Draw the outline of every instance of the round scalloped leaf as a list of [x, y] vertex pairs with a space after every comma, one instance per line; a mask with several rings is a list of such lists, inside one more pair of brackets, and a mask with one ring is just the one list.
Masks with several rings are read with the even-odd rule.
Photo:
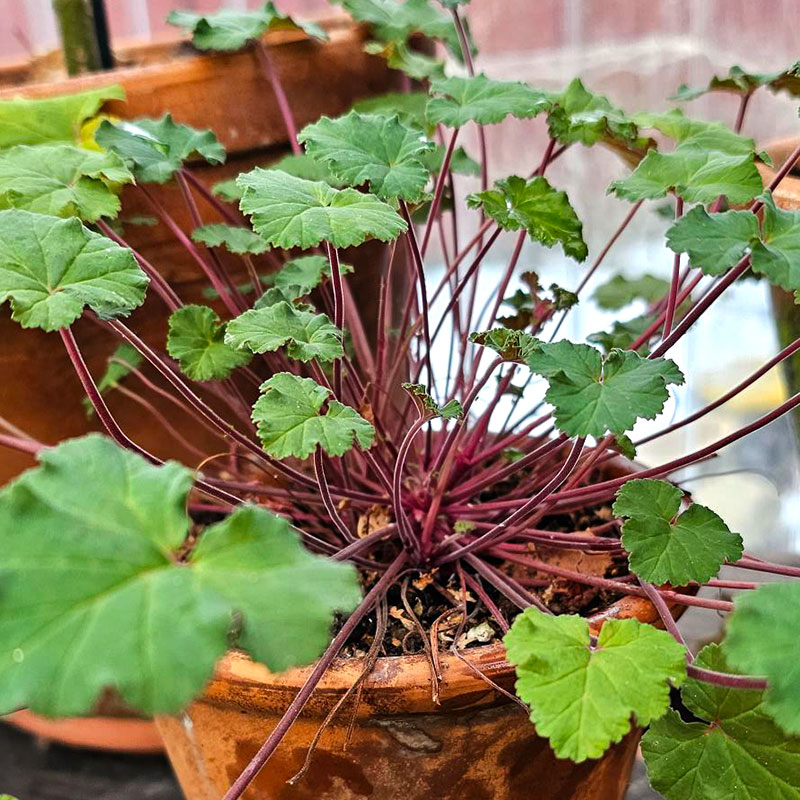
[[[296, 457], [302, 459], [307, 458], [320, 446], [330, 456], [341, 456], [357, 443], [363, 450], [371, 447], [375, 433], [373, 426], [350, 407], [329, 398], [332, 393], [309, 378], [302, 378], [289, 373], [278, 373], [261, 385], [261, 395], [253, 408], [252, 416], [266, 452], [276, 458]], [[327, 411], [320, 412], [327, 401]]]
[[[706, 721], [684, 722], [678, 713], [672, 710], [652, 724], [640, 743], [652, 787], [669, 800], [800, 800], [800, 738], [787, 736], [765, 712], [762, 692], [714, 686], [694, 679], [688, 679], [682, 690], [683, 702], [696, 717]], [[732, 672], [721, 647], [713, 644], [704, 648], [695, 659], [695, 666], [726, 673]]]
[[103, 153], [67, 145], [47, 145], [29, 146], [22, 145], [0, 152], [0, 208], [17, 208], [57, 216], [76, 216], [91, 223], [102, 217], [115, 218], [120, 209], [119, 192], [123, 185], [133, 181], [133, 176], [119, 157], [113, 153]]
[[717, 275], [722, 274], [739, 262], [759, 236], [759, 227], [757, 217], [748, 211], [730, 211], [708, 214], [702, 206], [697, 206], [674, 223], [667, 232], [667, 246], [677, 253], [688, 253], [691, 265], [702, 270], [706, 275]]
[[310, 156], [327, 164], [333, 174], [347, 186], [356, 187], [368, 182], [372, 191], [383, 200], [400, 198], [414, 204], [422, 198], [430, 174], [424, 164], [424, 156], [435, 148], [433, 143], [424, 138], [423, 133], [402, 123], [397, 116], [365, 115], [352, 111], [346, 115], [335, 119], [324, 117], [303, 129], [298, 136]]
[[260, 507], [242, 506], [224, 521], [206, 529], [188, 558], [184, 551], [191, 526], [185, 510], [193, 472], [174, 461], [157, 467], [96, 433], [41, 452], [41, 466], [27, 472], [0, 493], [0, 546], [3, 552], [3, 590], [0, 599], [0, 708], [5, 713], [25, 705], [42, 714], [63, 716], [89, 713], [103, 692], [115, 688], [129, 705], [146, 713], [175, 713], [192, 699], [211, 676], [216, 662], [230, 646], [241, 646], [275, 672], [314, 660], [328, 643], [334, 610], [350, 611], [359, 600], [359, 583], [354, 569], [307, 553], [287, 521]]
[[588, 254], [588, 248], [582, 236], [583, 227], [565, 192], [554, 189], [544, 177], [538, 176], [528, 180], [515, 176], [495, 182], [496, 188], [468, 196], [468, 206], [475, 208], [480, 207], [505, 230], [526, 230], [532, 239], [548, 247], [561, 243], [565, 253], [579, 261], [585, 260]]
[[209, 306], [189, 305], [181, 308], [172, 313], [169, 319], [169, 330], [167, 340], [167, 349], [170, 355], [179, 361], [181, 371], [193, 380], [204, 381], [225, 379], [237, 368], [248, 363], [250, 359], [250, 354], [230, 346], [225, 340], [226, 325], [220, 322], [218, 315]]
[[265, 353], [285, 347], [288, 357], [306, 362], [315, 359], [326, 362], [342, 357], [344, 352], [341, 341], [341, 331], [324, 315], [296, 309], [290, 302], [283, 301], [275, 304], [247, 311], [228, 323], [225, 338], [225, 344], [240, 351], [243, 347], [254, 353]]
[[481, 124], [492, 124], [502, 122], [508, 115], [520, 118], [531, 118], [549, 109], [551, 104], [548, 94], [520, 82], [491, 80], [482, 73], [473, 77], [455, 77], [433, 80], [431, 88], [432, 97], [427, 106], [426, 117], [430, 124], [442, 124], [456, 129], [471, 121]]
[[0, 303], [10, 299], [14, 319], [24, 327], [37, 327], [49, 331], [67, 327], [79, 317], [87, 306], [103, 319], [126, 315], [144, 302], [148, 278], [139, 267], [131, 251], [88, 229], [76, 218], [63, 219], [20, 210], [0, 211]]
[[628, 517], [622, 528], [622, 543], [629, 555], [630, 568], [641, 578], [651, 583], [681, 585], [691, 582], [703, 583], [717, 574], [723, 563], [736, 561], [742, 556], [743, 546], [741, 535], [732, 532], [718, 515], [706, 507], [695, 503], [678, 515], [682, 494], [679, 489], [663, 481], [647, 479], [639, 479], [626, 482], [618, 492], [613, 511], [617, 517]]
[[683, 383], [684, 377], [673, 361], [664, 358], [644, 359], [633, 351], [613, 350], [604, 359], [599, 350], [588, 345], [563, 340], [553, 343], [541, 343], [527, 354], [525, 360], [530, 369], [548, 379], [549, 387], [544, 398], [554, 407], [557, 428], [570, 436], [601, 436], [608, 432], [620, 434], [632, 429], [638, 418], [653, 419], [662, 411], [669, 394], [667, 385]]
[[257, 168], [238, 177], [237, 184], [244, 190], [240, 205], [242, 211], [251, 216], [254, 230], [274, 247], [308, 249], [324, 241], [340, 248], [361, 245], [368, 237], [390, 242], [408, 229], [406, 223], [391, 207], [374, 196], [352, 189], [336, 190], [325, 183], [300, 179], [278, 170]]
[[620, 740], [631, 728], [631, 719], [644, 726], [663, 715], [669, 706], [669, 687], [680, 685], [686, 677], [685, 649], [667, 633], [633, 619], [607, 621], [602, 627], [595, 647], [591, 646], [588, 622], [577, 616], [551, 616], [531, 607], [518, 616], [504, 639], [509, 662], [515, 665], [517, 674], [516, 693], [530, 708], [531, 721], [536, 725], [538, 735], [548, 738], [556, 756], [577, 762], [600, 757], [611, 744]]
[[144, 183], [166, 183], [182, 166], [184, 161], [198, 155], [213, 165], [224, 163], [226, 157], [225, 150], [211, 130], [202, 131], [174, 121], [169, 113], [160, 119], [141, 118], [129, 121], [121, 121], [113, 124], [107, 120], [103, 121], [97, 131], [95, 138], [99, 145], [116, 153], [130, 166], [137, 180]]

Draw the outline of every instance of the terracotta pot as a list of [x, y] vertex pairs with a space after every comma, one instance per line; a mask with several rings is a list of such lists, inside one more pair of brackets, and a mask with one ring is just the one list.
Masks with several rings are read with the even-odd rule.
[[[782, 289], [776, 286], [770, 286], [773, 315], [778, 341], [781, 348], [786, 347], [800, 337], [800, 313], [794, 299], [794, 293]], [[795, 211], [800, 209], [800, 174], [797, 166], [783, 179], [773, 193], [776, 204], [783, 209]], [[781, 166], [800, 141], [797, 137], [777, 141], [765, 148], [775, 164], [773, 169], [764, 165], [759, 166], [765, 185], [769, 184], [775, 175], [775, 170]], [[790, 394], [794, 394], [800, 391], [800, 353], [796, 353], [781, 363], [781, 370]], [[800, 443], [800, 410], [795, 409], [790, 414], [796, 437]]]
[[163, 752], [163, 743], [159, 732], [152, 721], [135, 717], [127, 718], [104, 716], [81, 718], [47, 719], [26, 710], [20, 710], [3, 719], [18, 728], [39, 738], [75, 748], [102, 750], [112, 752], [151, 754]]
[[[320, 740], [307, 773], [293, 786], [286, 783], [302, 766], [312, 740], [327, 713], [360, 675], [362, 660], [339, 660], [324, 678], [303, 713], [243, 798], [250, 800], [354, 800], [364, 798], [388, 798], [454, 800], [509, 800], [535, 796], [539, 800], [623, 800], [641, 731], [633, 731], [598, 760], [576, 764], [555, 758], [546, 740], [538, 737], [526, 714], [483, 681], [458, 658], [449, 653], [442, 655], [441, 704], [432, 703], [427, 659], [422, 655], [380, 658], [364, 686], [347, 750], [343, 747], [354, 710], [352, 704], [341, 710]], [[278, 675], [238, 654], [227, 656], [207, 690], [182, 716], [156, 719], [186, 800], [217, 800], [250, 761], [308, 675], [309, 667]], [[464, 651], [467, 658], [494, 682], [512, 691], [515, 677], [501, 644]], [[634, 617], [650, 624], [658, 617], [648, 601], [627, 596], [591, 621], [596, 631], [606, 619]]]

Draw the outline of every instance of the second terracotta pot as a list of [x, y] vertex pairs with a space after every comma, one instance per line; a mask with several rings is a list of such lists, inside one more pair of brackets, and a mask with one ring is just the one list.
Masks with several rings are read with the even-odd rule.
[[[440, 658], [443, 676], [439, 706], [432, 702], [428, 662], [423, 655], [381, 658], [365, 684], [358, 709], [349, 700], [321, 737], [305, 775], [293, 785], [286, 782], [302, 768], [313, 739], [328, 712], [358, 677], [364, 663], [359, 659], [341, 660], [328, 672], [299, 719], [243, 797], [247, 800], [432, 800], [522, 800], [622, 800], [628, 784], [640, 732], [634, 730], [600, 759], [577, 764], [556, 758], [545, 739], [538, 737], [524, 710], [494, 690], [461, 660], [449, 653]], [[178, 717], [164, 717], [156, 720], [187, 800], [218, 800], [261, 746], [308, 675], [309, 667], [278, 675], [234, 653], [225, 660], [204, 695]], [[470, 663], [506, 690], [513, 690], [514, 673], [500, 644], [465, 651]], [[651, 624], [656, 616], [649, 602], [628, 596], [591, 621], [595, 630], [609, 617], [634, 617]]]

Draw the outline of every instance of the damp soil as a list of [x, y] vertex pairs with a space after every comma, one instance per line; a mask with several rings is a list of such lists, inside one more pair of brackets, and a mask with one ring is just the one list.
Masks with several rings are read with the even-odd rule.
[[[380, 614], [385, 616], [386, 626], [378, 655], [389, 656], [424, 653], [436, 642], [441, 651], [449, 649], [457, 639], [460, 650], [499, 642], [503, 635], [502, 628], [484, 603], [467, 587], [465, 620], [461, 580], [452, 568], [427, 571], [410, 571], [389, 589], [383, 612], [377, 608], [366, 617], [354, 632], [341, 654], [346, 657], [364, 657], [374, 645]], [[495, 561], [493, 565], [516, 579], [528, 578], [542, 585], [525, 586], [556, 614], [577, 614], [588, 616], [606, 608], [621, 597], [620, 593], [589, 586], [555, 576], [531, 571], [527, 568]], [[625, 556], [598, 551], [567, 550], [530, 545], [530, 557], [603, 577], [619, 579], [630, 575]], [[543, 531], [591, 533], [612, 518], [610, 506], [604, 505], [572, 513], [542, 518], [538, 526]], [[484, 592], [510, 623], [520, 610], [486, 581], [480, 581]], [[379, 574], [361, 570], [363, 589], [368, 590], [378, 578]], [[394, 553], [388, 551], [377, 557], [389, 561]], [[603, 538], [616, 538], [616, 532], [596, 534]], [[336, 621], [335, 630], [341, 626], [343, 618]]]

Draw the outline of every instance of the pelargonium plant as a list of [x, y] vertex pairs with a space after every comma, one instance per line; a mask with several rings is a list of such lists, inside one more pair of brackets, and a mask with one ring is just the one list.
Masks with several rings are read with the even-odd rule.
[[[517, 693], [557, 755], [577, 762], [598, 757], [635, 726], [650, 726], [641, 744], [652, 785], [670, 800], [800, 798], [800, 676], [796, 631], [800, 571], [744, 552], [741, 537], [671, 478], [800, 405], [800, 394], [711, 444], [652, 467], [634, 463], [636, 446], [704, 418], [800, 348], [799, 339], [710, 404], [643, 437], [635, 436], [636, 421], [657, 419], [684, 374], [669, 354], [721, 295], [750, 272], [789, 290], [800, 290], [800, 213], [777, 208], [771, 193], [800, 157], [798, 148], [765, 188], [754, 143], [740, 133], [748, 100], [759, 85], [799, 93], [793, 69], [766, 77], [735, 70], [710, 85], [741, 96], [736, 130], [673, 112], [629, 114], [575, 80], [560, 93], [478, 75], [459, 2], [342, 0], [351, 14], [374, 25], [374, 51], [408, 75], [407, 92], [373, 100], [336, 119], [322, 118], [292, 137], [295, 156], [243, 174], [211, 194], [193, 174], [190, 158], [220, 164], [226, 155], [211, 131], [195, 131], [171, 119], [101, 122], [90, 150], [74, 144], [74, 134], [103, 98], [6, 104], [29, 141], [0, 150], [0, 294], [20, 326], [51, 331], [65, 349], [104, 432], [48, 446], [4, 424], [0, 444], [37, 455], [39, 463], [0, 494], [0, 707], [63, 715], [87, 713], [109, 685], [143, 713], [175, 713], [201, 691], [219, 658], [233, 645], [275, 671], [317, 660], [308, 681], [226, 799], [238, 798], [273, 752], [336, 657], [357, 654], [366, 628], [390, 655], [397, 644], [377, 608], [396, 603], [433, 582], [449, 600], [456, 630], [424, 647], [470, 648], [466, 618], [485, 620], [490, 640], [502, 638], [518, 674]], [[594, 295], [605, 308], [625, 309], [640, 298], [648, 311], [578, 343], [559, 337], [560, 329], [609, 251], [641, 208], [666, 197], [675, 214], [665, 244], [675, 255], [671, 280], [613, 278]], [[548, 179], [549, 166], [578, 148], [605, 144], [626, 155], [608, 192], [619, 198], [621, 223], [606, 246], [591, 254], [568, 194]], [[148, 395], [163, 396], [219, 438], [219, 453], [199, 453], [193, 468], [157, 458], [128, 437], [107, 407], [106, 394], [121, 388], [149, 408]], [[126, 244], [118, 193], [131, 183], [208, 277], [209, 305], [186, 305], [158, 270]], [[511, 117], [545, 120], [550, 138], [531, 173], [488, 183], [484, 127]], [[274, 22], [292, 24], [269, 4], [260, 12], [173, 16], [203, 49], [249, 47]], [[377, 330], [364, 325], [340, 253], [372, 240], [388, 243], [387, 258], [372, 265], [379, 306]], [[579, 265], [549, 290], [517, 266], [526, 240], [560, 249]], [[727, 615], [725, 640], [692, 653], [675, 622], [685, 606]], [[650, 599], [661, 626], [611, 618], [594, 637], [584, 615], [625, 594]], [[117, 344], [105, 376], [91, 375], [71, 327], [80, 317], [93, 321]], [[125, 320], [150, 291], [169, 309], [169, 333], [161, 347], [149, 346]], [[475, 292], [500, 239], [510, 235], [516, 244], [484, 309]], [[176, 180], [196, 226], [184, 232], [148, 186]], [[439, 37], [463, 59], [463, 74], [447, 77], [443, 63], [412, 48], [410, 36]], [[547, 553], [605, 555], [609, 567], [599, 573], [567, 567]], [[458, 147], [460, 132], [475, 126], [482, 156], [476, 163]], [[743, 573], [784, 578], [772, 583], [717, 578], [724, 563]], [[464, 199], [457, 170], [478, 174], [484, 186]], [[463, 235], [464, 205], [479, 212], [480, 225], [468, 242]], [[733, 602], [697, 593], [703, 586], [735, 591]], [[669, 708], [673, 687], [682, 687], [684, 715]], [[432, 242], [442, 251], [443, 272], [430, 263]], [[430, 634], [416, 616], [416, 651]], [[289, 133], [295, 130], [288, 103], [280, 102]]]

